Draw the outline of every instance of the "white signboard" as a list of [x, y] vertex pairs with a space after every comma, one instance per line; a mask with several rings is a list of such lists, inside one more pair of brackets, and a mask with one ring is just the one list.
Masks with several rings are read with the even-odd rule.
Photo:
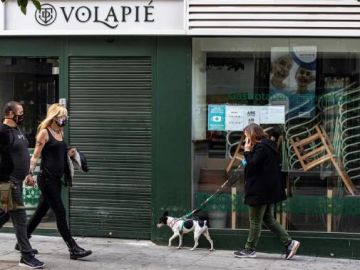
[[42, 33], [49, 34], [97, 34], [101, 35], [108, 34], [185, 34], [184, 21], [184, 2], [180, 0], [150, 0], [144, 1], [140, 0], [110, 1], [93, 0], [85, 1], [69, 1], [63, 0], [41, 1], [41, 10], [37, 10], [29, 0], [28, 10], [26, 16], [21, 13], [16, 1], [11, 0], [6, 2], [4, 11], [5, 21], [4, 29], [0, 29], [0, 31], [8, 33], [21, 31], [30, 34]]
[[260, 116], [260, 123], [263, 124], [284, 124], [285, 122], [285, 106], [263, 106], [261, 107]]
[[[275, 106], [268, 105], [264, 106], [253, 106], [231, 105], [217, 104], [215, 105], [209, 105], [208, 114], [208, 130], [229, 131], [241, 131], [248, 125], [252, 123], [261, 124], [285, 124], [285, 106], [281, 105]], [[223, 116], [224, 110], [225, 112]]]
[[227, 130], [238, 131], [242, 131], [244, 126], [244, 110], [242, 107], [238, 106], [231, 106], [227, 105], [225, 111], [226, 111], [225, 118], [225, 129]]

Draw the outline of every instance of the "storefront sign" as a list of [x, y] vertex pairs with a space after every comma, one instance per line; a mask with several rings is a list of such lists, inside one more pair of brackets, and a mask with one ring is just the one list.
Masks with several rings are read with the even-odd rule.
[[248, 125], [252, 123], [261, 124], [285, 124], [285, 107], [280, 105], [281, 106], [252, 106], [230, 105], [208, 105], [208, 130], [217, 131], [241, 131]]
[[66, 32], [70, 34], [81, 30], [85, 34], [107, 34], [101, 31], [110, 31], [114, 34], [181, 34], [185, 33], [184, 24], [184, 3], [180, 0], [149, 0], [145, 1], [139, 0], [133, 1], [129, 0], [125, 1], [76, 1], [55, 0], [51, 1], [41, 1], [41, 10], [36, 10], [32, 4], [28, 5], [27, 16], [23, 15], [20, 11], [16, 1], [10, 1], [5, 4], [5, 29], [0, 29], [4, 31], [21, 31], [28, 30], [40, 33], [45, 32], [49, 35], [49, 31], [60, 34]]

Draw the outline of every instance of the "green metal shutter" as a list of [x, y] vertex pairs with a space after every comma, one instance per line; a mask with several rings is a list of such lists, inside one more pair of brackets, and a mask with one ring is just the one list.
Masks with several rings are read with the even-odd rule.
[[76, 235], [95, 236], [103, 236], [139, 239], [150, 239], [151, 221], [151, 191], [152, 169], [152, 68], [151, 57], [70, 57], [69, 88], [70, 117], [69, 140], [71, 146], [76, 147], [86, 155], [90, 169], [89, 174], [77, 173], [70, 191], [70, 224], [72, 232]]

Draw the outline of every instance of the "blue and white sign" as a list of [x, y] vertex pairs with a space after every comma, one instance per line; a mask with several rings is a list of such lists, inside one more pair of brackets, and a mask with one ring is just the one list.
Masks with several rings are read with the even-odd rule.
[[208, 131], [241, 131], [248, 125], [252, 123], [261, 124], [285, 124], [285, 106], [282, 105], [278, 106], [273, 106], [269, 105], [263, 106], [255, 106], [233, 105], [213, 105], [208, 105]]
[[224, 105], [208, 105], [208, 130], [217, 131], [224, 131], [225, 129], [225, 118], [226, 106]]

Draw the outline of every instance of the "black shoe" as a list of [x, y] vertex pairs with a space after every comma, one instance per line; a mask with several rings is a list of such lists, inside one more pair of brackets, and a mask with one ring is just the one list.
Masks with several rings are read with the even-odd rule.
[[[32, 249], [31, 252], [33, 255], [38, 254], [38, 250], [36, 249]], [[20, 251], [20, 248], [18, 243], [17, 242], [14, 248], [15, 250]]]
[[286, 255], [285, 259], [288, 260], [292, 258], [296, 253], [298, 249], [300, 246], [300, 242], [295, 240], [292, 240], [286, 247]]
[[70, 239], [72, 240], [68, 243], [66, 243], [69, 248], [70, 255], [70, 259], [75, 260], [81, 258], [83, 258], [92, 254], [92, 251], [90, 250], [86, 250], [77, 245], [77, 244], [74, 239]]
[[256, 251], [252, 249], [246, 248], [244, 249], [239, 251], [235, 251], [234, 254], [235, 257], [242, 258], [255, 258], [256, 256]]
[[86, 250], [80, 247], [76, 246], [77, 247], [74, 247], [69, 250], [70, 252], [70, 259], [74, 260], [88, 256], [92, 254], [92, 251], [90, 250]]
[[27, 267], [33, 269], [40, 269], [44, 268], [45, 264], [45, 263], [38, 260], [33, 256], [28, 256], [30, 257], [22, 257], [19, 262], [19, 266]]

